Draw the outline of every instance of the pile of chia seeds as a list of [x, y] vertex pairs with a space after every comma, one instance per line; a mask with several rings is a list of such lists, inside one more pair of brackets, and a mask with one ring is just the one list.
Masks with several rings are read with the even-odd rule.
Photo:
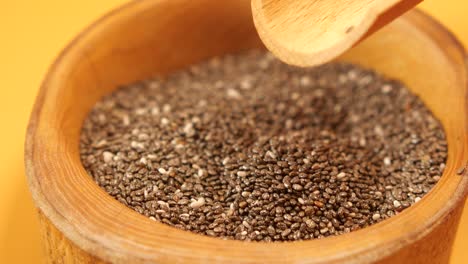
[[441, 125], [417, 96], [413, 94], [400, 82], [387, 79], [373, 71], [346, 63], [332, 63], [311, 69], [301, 69], [283, 64], [268, 53], [261, 51], [250, 52], [217, 58], [174, 73], [164, 78], [154, 78], [121, 87], [97, 103], [83, 125], [80, 148], [83, 165], [99, 186], [123, 204], [152, 219], [184, 230], [215, 237], [253, 241], [289, 241], [319, 238], [346, 233], [375, 224], [393, 216], [417, 202], [436, 184], [443, 172], [447, 155], [447, 146]]

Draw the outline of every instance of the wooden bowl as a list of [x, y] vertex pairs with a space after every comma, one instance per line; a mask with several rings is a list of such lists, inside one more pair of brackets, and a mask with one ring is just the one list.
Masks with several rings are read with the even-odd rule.
[[262, 46], [253, 25], [249, 0], [154, 0], [134, 1], [104, 17], [89, 28], [68, 46], [51, 68], [40, 91], [30, 122], [26, 146], [26, 165], [30, 189], [39, 212], [43, 237], [49, 260], [57, 263], [102, 262], [127, 263], [251, 263], [255, 262], [270, 263], [443, 263], [448, 260], [452, 243], [468, 189], [468, 175], [457, 175], [456, 170], [468, 161], [468, 138], [467, 65], [463, 48], [455, 38], [436, 22], [418, 11], [410, 12], [344, 55], [341, 59], [373, 68], [390, 77], [401, 79], [424, 100], [443, 124], [448, 138], [449, 154], [446, 168], [440, 182], [418, 203], [394, 217], [368, 228], [348, 234], [319, 240], [281, 243], [244, 242], [223, 240], [194, 234], [152, 221], [121, 204], [94, 183], [81, 164], [79, 154], [79, 136], [82, 122], [95, 102], [118, 86], [157, 74], [164, 74], [213, 56]]

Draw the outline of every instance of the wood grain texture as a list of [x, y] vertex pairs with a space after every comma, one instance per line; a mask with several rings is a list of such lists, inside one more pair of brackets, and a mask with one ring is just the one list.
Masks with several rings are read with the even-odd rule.
[[80, 263], [85, 264], [102, 264], [107, 263], [97, 258], [89, 253], [84, 251], [68, 239], [38, 210], [38, 216], [40, 224], [41, 232], [43, 247], [45, 251], [46, 263], [69, 264], [76, 264]]
[[[398, 253], [383, 259], [378, 263], [399, 263], [422, 264], [427, 264], [432, 263], [436, 264], [449, 263], [450, 255], [450, 245], [452, 245], [455, 238], [456, 228], [447, 228], [448, 226], [457, 227], [459, 222], [463, 207], [458, 207], [438, 223], [431, 232], [427, 233], [420, 241], [416, 241], [401, 249]], [[424, 254], [424, 257], [420, 256]]]
[[343, 0], [333, 1], [311, 0], [252, 0], [252, 8], [255, 25], [263, 42], [269, 50], [286, 63], [302, 67], [318, 65], [334, 59], [359, 42], [412, 8], [423, 0]]
[[[252, 48], [264, 48], [255, 30], [248, 0], [141, 0], [130, 3], [95, 23], [70, 44], [50, 69], [38, 96], [28, 130], [25, 156], [29, 187], [40, 213], [43, 232], [51, 263], [73, 263], [102, 261], [116, 263], [392, 263], [403, 259], [409, 263], [443, 263], [450, 249], [459, 215], [468, 191], [468, 177], [457, 176], [455, 170], [468, 160], [468, 143], [467, 68], [463, 48], [444, 28], [420, 12], [411, 12], [392, 23], [345, 54], [340, 59], [373, 68], [388, 76], [401, 79], [423, 99], [441, 121], [447, 133], [449, 148], [447, 166], [440, 181], [431, 192], [415, 205], [397, 216], [368, 228], [344, 235], [319, 240], [284, 243], [251, 243], [221, 240], [186, 232], [152, 221], [121, 204], [96, 185], [81, 164], [79, 156], [79, 134], [83, 120], [95, 102], [118, 86], [157, 74], [161, 75], [210, 57]], [[414, 250], [429, 250], [436, 242], [440, 251], [415, 253]]]

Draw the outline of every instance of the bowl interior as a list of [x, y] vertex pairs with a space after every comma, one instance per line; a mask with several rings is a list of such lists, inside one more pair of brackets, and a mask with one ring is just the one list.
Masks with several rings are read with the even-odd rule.
[[342, 259], [359, 261], [365, 258], [380, 258], [421, 237], [425, 231], [450, 213], [466, 192], [467, 180], [454, 173], [468, 158], [466, 76], [463, 48], [436, 23], [419, 12], [413, 11], [388, 26], [344, 55], [340, 59], [375, 69], [389, 77], [400, 79], [408, 85], [414, 93], [418, 94], [443, 124], [449, 144], [449, 156], [443, 177], [433, 190], [417, 204], [395, 217], [371, 227], [350, 234], [313, 241], [265, 244], [221, 240], [197, 235], [154, 222], [124, 206], [101, 190], [84, 170], [79, 158], [79, 136], [82, 123], [94, 103], [118, 86], [159, 74], [164, 74], [212, 56], [248, 49], [263, 47], [254, 28], [250, 11], [250, 0], [231, 0], [217, 1], [164, 0], [160, 1], [134, 1], [97, 22], [70, 45], [53, 66], [41, 90], [32, 118], [28, 140], [28, 170], [30, 186], [38, 207], [71, 241], [101, 258], [122, 263], [131, 256], [133, 261], [158, 260], [162, 262], [206, 260], [227, 261], [231, 260], [277, 262], [306, 259], [317, 262]]

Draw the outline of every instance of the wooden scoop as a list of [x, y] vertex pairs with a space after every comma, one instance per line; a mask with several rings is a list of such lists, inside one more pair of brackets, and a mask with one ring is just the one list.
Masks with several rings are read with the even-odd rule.
[[251, 3], [255, 25], [262, 40], [269, 50], [286, 63], [299, 66], [311, 66], [328, 62], [343, 53], [361, 40], [404, 13], [423, 0], [252, 0]]

